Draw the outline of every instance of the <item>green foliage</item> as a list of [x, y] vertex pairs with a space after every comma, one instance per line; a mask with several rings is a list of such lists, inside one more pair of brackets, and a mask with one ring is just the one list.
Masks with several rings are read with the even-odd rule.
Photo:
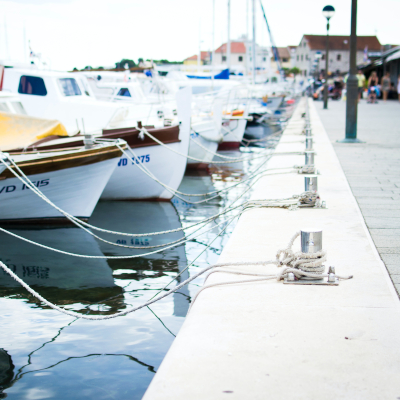
[[[154, 63], [157, 64], [169, 64], [173, 65], [178, 64], [183, 64], [183, 62], [181, 61], [170, 61], [166, 59], [163, 59], [159, 60], [153, 60]], [[147, 61], [152, 61], [150, 60], [148, 59]]]
[[117, 69], [121, 68], [125, 69], [125, 65], [127, 64], [129, 69], [132, 68], [136, 67], [136, 63], [133, 60], [129, 59], [123, 59], [119, 62], [115, 63], [115, 65]]
[[294, 67], [290, 69], [289, 72], [296, 76], [297, 75], [301, 73], [300, 69], [296, 67]]

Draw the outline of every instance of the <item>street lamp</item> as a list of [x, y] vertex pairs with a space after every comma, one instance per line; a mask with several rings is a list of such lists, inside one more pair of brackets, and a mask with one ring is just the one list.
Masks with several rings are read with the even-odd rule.
[[327, 19], [327, 27], [326, 48], [326, 55], [325, 53], [326, 59], [325, 78], [324, 99], [324, 109], [327, 109], [328, 101], [328, 78], [329, 56], [329, 30], [330, 26], [329, 23], [330, 19], [334, 16], [335, 12], [334, 6], [328, 5], [323, 8], [322, 12], [323, 16]]
[[340, 140], [339, 142], [346, 143], [363, 143], [357, 137], [357, 125], [358, 103], [358, 89], [357, 68], [357, 62], [356, 58], [357, 48], [357, 35], [356, 31], [357, 25], [357, 0], [352, 0], [351, 11], [351, 25], [350, 48], [350, 70], [346, 85], [347, 89], [346, 112], [346, 122], [345, 139]]

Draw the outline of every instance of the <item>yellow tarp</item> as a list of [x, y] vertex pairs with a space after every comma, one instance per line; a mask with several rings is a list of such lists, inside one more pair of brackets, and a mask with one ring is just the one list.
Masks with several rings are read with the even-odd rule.
[[63, 136], [69, 136], [65, 128], [59, 121], [36, 118], [24, 115], [5, 113], [0, 112], [0, 150], [5, 151], [20, 148], [24, 148], [37, 141], [52, 135]]

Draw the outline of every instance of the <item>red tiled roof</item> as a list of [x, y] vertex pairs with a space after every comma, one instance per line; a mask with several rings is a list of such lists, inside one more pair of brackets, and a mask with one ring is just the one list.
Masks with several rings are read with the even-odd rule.
[[[231, 42], [231, 53], [246, 53], [246, 47], [244, 42]], [[227, 45], [225, 42], [224, 44], [219, 47], [219, 48], [215, 50], [215, 53], [227, 53]]]
[[[376, 36], [357, 36], [357, 50], [360, 51], [364, 50], [365, 47], [368, 46], [368, 51], [381, 51], [381, 44]], [[350, 36], [330, 36], [329, 41], [329, 46], [331, 50], [350, 50]], [[324, 50], [326, 46], [326, 35], [304, 35], [304, 37], [308, 43], [311, 50]]]
[[[207, 51], [201, 51], [201, 60], [203, 61], [208, 59], [209, 57], [209, 52]], [[197, 61], [198, 57], [198, 54], [196, 54], [184, 60], [187, 61], [193, 61], [191, 60]]]
[[277, 47], [278, 53], [280, 58], [288, 58], [286, 59], [290, 58], [290, 54], [288, 48], [286, 47]]

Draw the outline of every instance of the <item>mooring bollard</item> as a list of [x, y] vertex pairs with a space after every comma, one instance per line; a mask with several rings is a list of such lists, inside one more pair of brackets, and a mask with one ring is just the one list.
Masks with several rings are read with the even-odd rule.
[[306, 230], [301, 230], [301, 251], [304, 253], [315, 253], [321, 250], [322, 250], [322, 230], [320, 229], [304, 229]]
[[315, 152], [313, 151], [305, 151], [305, 165], [308, 166], [314, 166], [314, 156]]
[[308, 192], [306, 191], [318, 192], [318, 183], [317, 176], [309, 176], [305, 177], [305, 191]]
[[306, 137], [306, 141], [305, 142], [306, 146], [306, 150], [313, 150], [313, 138], [311, 137]]

